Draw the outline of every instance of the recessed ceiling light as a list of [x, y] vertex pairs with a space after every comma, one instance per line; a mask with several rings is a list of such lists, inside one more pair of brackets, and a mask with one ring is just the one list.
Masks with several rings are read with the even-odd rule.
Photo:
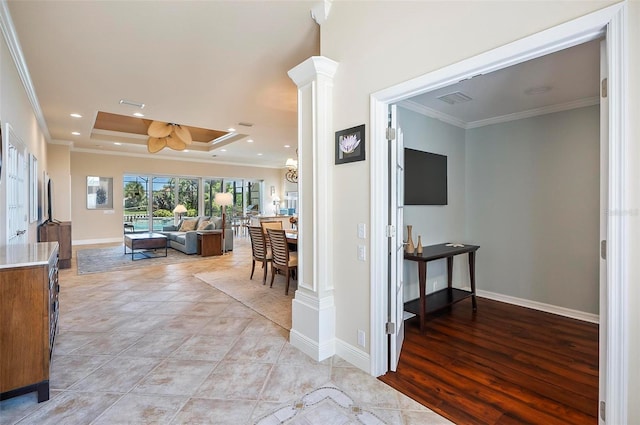
[[255, 141], [252, 139], [248, 139], [247, 141], [248, 143], [252, 143]]
[[139, 117], [144, 117], [144, 114], [143, 114], [139, 112], [137, 112], [133, 113], [134, 116]]
[[221, 149], [221, 152], [225, 152], [228, 150], [224, 149]]
[[82, 118], [82, 115], [77, 113], [71, 113], [70, 116], [76, 118]]
[[256, 154], [259, 156], [260, 156], [264, 155], [261, 153]]
[[235, 132], [236, 130], [237, 129], [231, 127], [226, 130], [229, 132]]
[[115, 145], [119, 146], [123, 144], [119, 142], [114, 142], [114, 146]]
[[188, 152], [190, 151], [185, 149], [183, 152]]
[[75, 131], [71, 133], [72, 135], [79, 136], [80, 134], [79, 132]]
[[285, 148], [290, 148], [290, 145], [284, 145]]

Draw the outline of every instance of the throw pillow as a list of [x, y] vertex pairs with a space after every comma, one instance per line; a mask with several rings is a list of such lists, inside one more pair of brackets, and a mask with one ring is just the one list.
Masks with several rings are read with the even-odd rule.
[[210, 222], [205, 226], [206, 227], [202, 230], [215, 230], [215, 226], [214, 223]]
[[179, 229], [180, 232], [192, 231], [196, 229], [197, 219], [186, 220], [186, 218], [182, 223]]
[[197, 231], [206, 230], [205, 228], [211, 223], [207, 220], [201, 220], [198, 224]]
[[219, 217], [212, 217], [210, 221], [210, 222], [214, 224], [214, 228], [217, 229], [221, 229], [222, 227], [222, 219]]

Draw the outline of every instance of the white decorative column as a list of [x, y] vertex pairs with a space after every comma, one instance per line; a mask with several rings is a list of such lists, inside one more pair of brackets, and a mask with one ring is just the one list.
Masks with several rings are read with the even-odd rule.
[[336, 62], [322, 56], [313, 56], [287, 73], [298, 87], [298, 183], [299, 189], [298, 286], [292, 305], [292, 327], [290, 335], [290, 343], [319, 362], [335, 353], [335, 310], [333, 290], [332, 231], [332, 181], [334, 150], [332, 122], [332, 96], [333, 78], [338, 66]]

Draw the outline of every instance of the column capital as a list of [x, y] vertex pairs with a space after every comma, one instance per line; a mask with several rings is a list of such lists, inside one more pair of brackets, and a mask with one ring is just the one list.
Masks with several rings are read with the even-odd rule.
[[333, 78], [338, 67], [338, 63], [330, 59], [323, 56], [314, 56], [309, 58], [295, 67], [288, 71], [288, 75], [298, 87], [304, 86], [321, 75], [329, 78]]

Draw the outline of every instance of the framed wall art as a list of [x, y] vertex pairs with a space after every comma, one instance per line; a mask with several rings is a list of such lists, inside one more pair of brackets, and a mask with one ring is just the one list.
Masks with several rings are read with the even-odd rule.
[[113, 178], [110, 177], [87, 176], [87, 209], [113, 209]]
[[365, 160], [365, 124], [359, 126], [336, 132], [335, 135], [335, 164], [341, 164]]

